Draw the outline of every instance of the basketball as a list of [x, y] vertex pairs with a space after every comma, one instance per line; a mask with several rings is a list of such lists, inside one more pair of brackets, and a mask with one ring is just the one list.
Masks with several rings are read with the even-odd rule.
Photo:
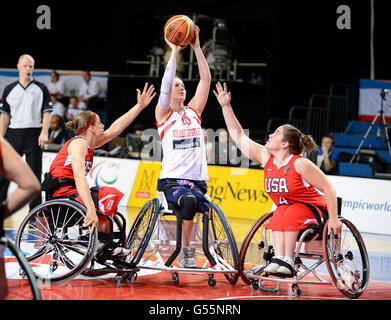
[[192, 41], [194, 34], [194, 29], [195, 29], [193, 21], [188, 17], [184, 15], [177, 15], [170, 18], [166, 23], [164, 27], [164, 33], [168, 40], [174, 44], [180, 46], [185, 47]]

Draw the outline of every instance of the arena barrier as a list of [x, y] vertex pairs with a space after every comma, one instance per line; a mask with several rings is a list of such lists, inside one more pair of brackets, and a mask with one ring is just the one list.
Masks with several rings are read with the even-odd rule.
[[[273, 207], [273, 203], [264, 190], [263, 181], [263, 170], [225, 167], [221, 166], [208, 166], [209, 173], [208, 194], [213, 202], [220, 206], [228, 218], [238, 218], [256, 220], [264, 213], [269, 212]], [[336, 176], [327, 176], [335, 187], [337, 195], [343, 199], [342, 215], [351, 221], [362, 232], [378, 234], [391, 235], [391, 180], [386, 180]], [[157, 180], [160, 174], [161, 163], [157, 162], [103, 157], [94, 157], [94, 165], [87, 178], [90, 186], [114, 186], [123, 192], [124, 196], [119, 206], [141, 208], [148, 199], [152, 199], [156, 197]], [[57, 153], [43, 152], [43, 172], [47, 171], [56, 154]], [[11, 183], [9, 193], [15, 189], [15, 184]]]

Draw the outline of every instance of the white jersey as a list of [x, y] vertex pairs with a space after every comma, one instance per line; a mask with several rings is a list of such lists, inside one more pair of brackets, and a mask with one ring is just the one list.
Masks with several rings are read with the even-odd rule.
[[161, 140], [163, 153], [162, 167], [161, 171], [160, 178], [177, 178], [193, 180], [209, 180], [208, 176], [205, 145], [203, 131], [201, 125], [201, 119], [195, 110], [189, 107], [185, 107], [184, 111], [181, 113], [173, 111], [169, 114], [168, 118], [160, 125], [156, 123]]

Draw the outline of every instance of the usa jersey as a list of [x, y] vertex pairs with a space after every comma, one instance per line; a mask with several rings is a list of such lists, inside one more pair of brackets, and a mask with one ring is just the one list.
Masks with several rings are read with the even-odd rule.
[[[63, 145], [55, 158], [52, 163], [49, 170], [53, 178], [74, 179], [73, 170], [71, 160], [71, 154], [67, 150], [70, 142], [74, 141], [76, 139], [86, 139], [81, 136], [77, 136], [67, 141], [64, 145]], [[85, 159], [85, 175], [87, 175], [92, 168], [93, 160], [93, 149], [88, 145], [88, 150]], [[70, 186], [66, 186], [56, 190], [53, 194], [53, 196], [62, 195], [70, 195], [77, 192], [75, 187]]]
[[201, 119], [195, 110], [189, 107], [185, 107], [184, 111], [181, 113], [173, 111], [169, 114], [168, 118], [160, 125], [156, 123], [162, 144], [163, 156], [161, 172], [160, 178], [177, 178], [193, 180], [208, 180], [206, 153], [203, 131], [201, 125]]
[[301, 155], [291, 155], [288, 159], [285, 164], [278, 169], [275, 163], [275, 157], [271, 155], [264, 168], [264, 174], [265, 190], [273, 201], [277, 206], [284, 205], [288, 205], [299, 202], [310, 204], [327, 209], [324, 196], [320, 191], [310, 184], [295, 170], [294, 163], [296, 159], [301, 158]]

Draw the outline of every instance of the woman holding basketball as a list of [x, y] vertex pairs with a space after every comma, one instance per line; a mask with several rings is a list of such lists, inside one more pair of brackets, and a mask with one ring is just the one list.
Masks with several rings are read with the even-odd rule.
[[201, 115], [207, 102], [211, 80], [211, 76], [208, 64], [201, 50], [199, 38], [199, 28], [195, 25], [195, 34], [190, 44], [194, 51], [197, 60], [200, 79], [194, 96], [185, 107], [184, 102], [187, 96], [183, 81], [176, 77], [176, 63], [180, 52], [183, 48], [170, 42], [165, 38], [166, 43], [171, 49], [171, 54], [162, 81], [159, 100], [155, 110], [156, 123], [161, 140], [163, 152], [162, 167], [157, 189], [164, 192], [168, 202], [175, 204], [183, 217], [182, 240], [182, 249], [178, 257], [178, 263], [179, 267], [192, 268], [197, 267], [194, 257], [195, 248], [189, 246], [191, 233], [193, 226], [193, 219], [196, 213], [208, 211], [208, 203], [203, 196], [207, 190], [206, 181], [208, 177], [205, 146], [201, 121]]
[[296, 128], [288, 124], [278, 127], [275, 132], [269, 135], [269, 139], [264, 146], [254, 142], [246, 136], [231, 107], [231, 93], [227, 91], [226, 84], [217, 83], [214, 93], [222, 109], [225, 121], [230, 134], [238, 147], [248, 158], [261, 164], [264, 168], [264, 179], [265, 189], [277, 207], [269, 221], [264, 227], [273, 230], [275, 256], [271, 263], [265, 268], [265, 272], [290, 275], [294, 273], [294, 266], [293, 255], [299, 231], [311, 224], [317, 223], [313, 212], [309, 207], [316, 209], [322, 220], [322, 213], [329, 215], [328, 232], [333, 229], [335, 233], [340, 233], [342, 225], [338, 218], [337, 210], [337, 200], [335, 190], [323, 172], [313, 163], [300, 155], [304, 149], [310, 151], [316, 148], [316, 144], [311, 136], [305, 135]]

